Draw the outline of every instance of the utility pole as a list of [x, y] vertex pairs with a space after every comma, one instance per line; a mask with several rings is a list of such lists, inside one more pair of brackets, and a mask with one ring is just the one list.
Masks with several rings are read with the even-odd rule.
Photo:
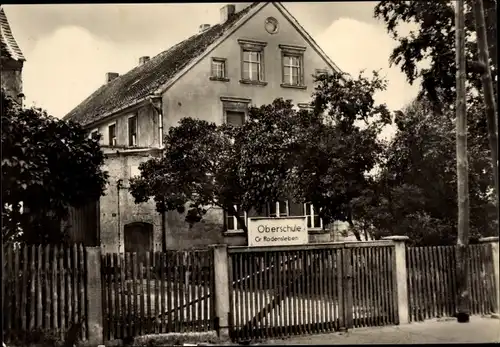
[[457, 277], [458, 300], [457, 321], [461, 323], [469, 322], [469, 309], [470, 295], [467, 284], [468, 274], [468, 265], [469, 213], [468, 172], [467, 147], [467, 129], [466, 106], [465, 83], [466, 79], [465, 40], [465, 27], [464, 0], [456, 0], [455, 27], [456, 53], [456, 142], [457, 168], [458, 225], [457, 250], [457, 265], [456, 269]]
[[[483, 90], [489, 137], [495, 191], [493, 196], [498, 207], [499, 191], [498, 160], [497, 107], [494, 92], [490, 66], [490, 60], [486, 30], [483, 0], [474, 0], [474, 14], [477, 37], [478, 55], [479, 63], [484, 67], [483, 72], [481, 77]], [[497, 210], [497, 227], [499, 223], [498, 217], [498, 209]]]

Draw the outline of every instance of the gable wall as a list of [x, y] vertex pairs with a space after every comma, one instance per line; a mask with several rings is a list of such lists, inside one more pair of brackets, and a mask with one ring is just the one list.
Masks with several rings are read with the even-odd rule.
[[[313, 75], [316, 69], [326, 69], [328, 65], [272, 3], [270, 3], [248, 21], [182, 77], [164, 94], [164, 128], [174, 125], [183, 117], [190, 117], [203, 119], [221, 124], [223, 119], [221, 96], [226, 96], [248, 98], [252, 100], [252, 104], [259, 105], [268, 104], [278, 97], [293, 100], [295, 104], [309, 102], [314, 88]], [[239, 82], [241, 78], [241, 49], [237, 39], [249, 39], [267, 42], [264, 52], [264, 65], [266, 86], [245, 85]], [[279, 44], [296, 45], [308, 47], [304, 53], [304, 73], [306, 90], [279, 87], [282, 81], [281, 52]], [[211, 57], [226, 58], [227, 76], [230, 82], [210, 81]], [[280, 27], [278, 33], [271, 35], [264, 28], [265, 19], [271, 16], [277, 19]]]

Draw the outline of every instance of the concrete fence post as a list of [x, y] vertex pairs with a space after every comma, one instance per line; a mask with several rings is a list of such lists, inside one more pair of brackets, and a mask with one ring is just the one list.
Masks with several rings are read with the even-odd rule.
[[390, 236], [382, 238], [385, 240], [390, 240], [394, 242], [395, 248], [396, 282], [397, 293], [398, 311], [399, 324], [409, 324], [409, 305], [408, 298], [407, 275], [406, 252], [406, 242], [410, 239], [406, 236]]
[[496, 290], [496, 305], [495, 310], [497, 315], [500, 315], [500, 266], [499, 261], [500, 263], [499, 254], [499, 236], [490, 237], [482, 238], [479, 241], [482, 243], [488, 243], [491, 245], [492, 253], [492, 257], [494, 273], [495, 286]]
[[214, 265], [215, 283], [214, 287], [215, 291], [214, 294], [216, 320], [218, 320], [218, 333], [220, 341], [229, 340], [229, 312], [230, 308], [229, 293], [229, 273], [227, 245], [222, 244], [220, 245], [213, 245], [214, 259]]
[[88, 339], [87, 344], [91, 346], [103, 345], [103, 328], [102, 305], [101, 267], [101, 252], [100, 247], [86, 247], [86, 260], [87, 300], [88, 310], [87, 314], [88, 328]]

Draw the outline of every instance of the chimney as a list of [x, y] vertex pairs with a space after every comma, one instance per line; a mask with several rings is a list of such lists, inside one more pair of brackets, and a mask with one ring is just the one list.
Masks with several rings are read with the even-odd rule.
[[108, 72], [107, 74], [106, 72], [105, 79], [105, 83], [109, 83], [110, 82], [119, 76], [119, 74], [114, 72]]
[[142, 56], [144, 57], [140, 57], [139, 60], [139, 65], [142, 65], [150, 60], [150, 57], [148, 56]]
[[220, 13], [221, 17], [220, 20], [220, 24], [223, 24], [236, 13], [234, 4], [229, 4], [224, 6], [220, 9]]
[[199, 27], [199, 33], [202, 33], [210, 28], [210, 24], [201, 24]]

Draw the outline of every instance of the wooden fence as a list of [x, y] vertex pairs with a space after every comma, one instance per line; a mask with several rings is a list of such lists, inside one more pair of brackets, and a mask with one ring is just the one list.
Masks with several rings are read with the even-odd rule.
[[[348, 249], [351, 256], [351, 262], [349, 265], [353, 270], [346, 269], [351, 273], [352, 279], [352, 289], [346, 288], [348, 295], [348, 299], [352, 301], [353, 313], [347, 319], [348, 327], [358, 327], [379, 326], [399, 323], [398, 314], [396, 288], [396, 265], [394, 255], [394, 245], [384, 245], [383, 243], [379, 245], [360, 247], [351, 244]], [[352, 316], [352, 324], [350, 321]]]
[[85, 316], [87, 316], [86, 269], [85, 251], [82, 245], [75, 245], [71, 247], [52, 245], [24, 245], [16, 246], [11, 245], [3, 247], [3, 268], [2, 293], [3, 305], [2, 309], [4, 341], [8, 342], [27, 343], [39, 339], [42, 334], [47, 337], [63, 339], [65, 334], [72, 324], [84, 319], [80, 338], [86, 341], [88, 326]]
[[366, 326], [388, 324], [394, 324], [397, 320], [397, 302], [395, 290], [395, 277], [393, 253], [394, 245], [389, 242], [380, 242], [378, 246], [374, 243], [360, 243], [356, 245], [337, 244], [281, 247], [250, 248], [234, 247], [228, 249], [230, 274], [229, 282], [233, 284], [230, 293], [230, 335], [235, 340], [274, 337], [308, 333], [318, 333], [338, 330], [355, 326]]
[[[455, 315], [457, 307], [456, 270], [456, 246], [437, 246], [435, 247], [411, 247], [407, 248], [408, 299], [410, 321], [421, 321], [425, 319]], [[470, 292], [470, 314], [488, 314], [495, 311], [496, 303], [496, 296], [493, 263], [491, 248], [489, 244], [469, 245], [469, 253], [468, 284]]]
[[175, 332], [196, 332], [214, 330], [215, 312], [213, 291], [214, 277], [213, 250], [153, 252], [144, 253], [106, 254], [102, 256], [101, 268], [103, 291], [103, 316], [104, 340], [125, 339], [144, 334]]

